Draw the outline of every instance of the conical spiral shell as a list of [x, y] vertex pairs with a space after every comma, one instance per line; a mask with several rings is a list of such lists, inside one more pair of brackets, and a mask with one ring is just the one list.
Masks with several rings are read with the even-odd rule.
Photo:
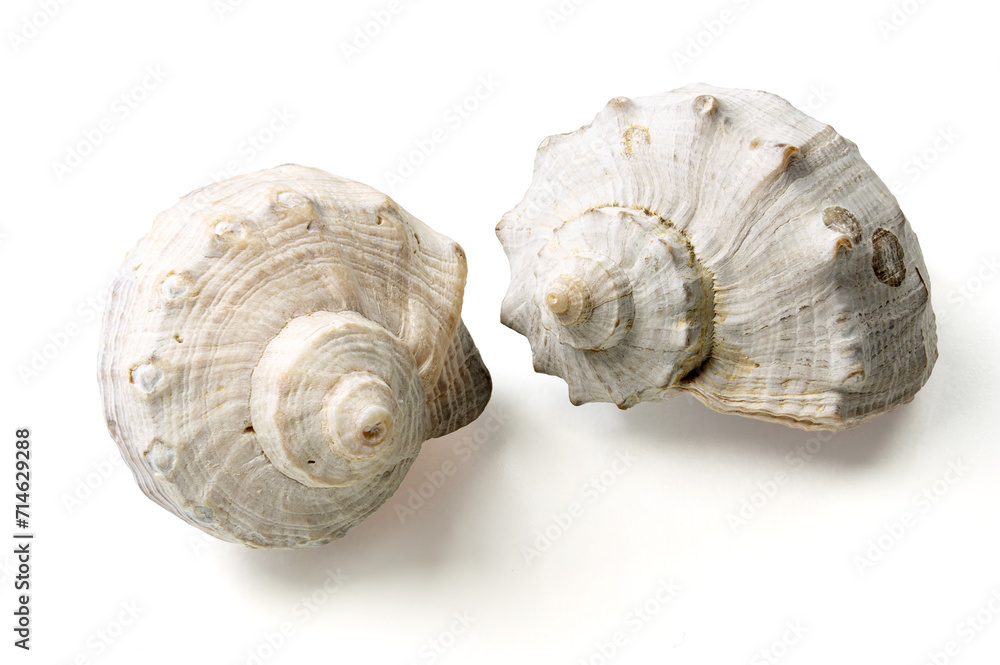
[[132, 249], [113, 287], [104, 322], [98, 372], [108, 426], [145, 494], [195, 526], [221, 538], [257, 547], [294, 547], [322, 544], [339, 537], [382, 504], [398, 486], [425, 439], [445, 435], [477, 418], [490, 398], [490, 378], [460, 317], [467, 265], [461, 248], [401, 209], [394, 201], [369, 187], [310, 168], [288, 165], [222, 181], [190, 194], [156, 218], [151, 232]]
[[[916, 237], [893, 196], [858, 154], [857, 146], [774, 95], [757, 91], [725, 89], [699, 84], [648, 98], [614, 98], [589, 126], [544, 140], [537, 152], [533, 181], [522, 202], [502, 218], [496, 229], [511, 264], [511, 282], [502, 306], [502, 322], [529, 338], [536, 370], [565, 378], [572, 402], [611, 401], [623, 408], [687, 391], [717, 411], [746, 415], [807, 429], [845, 429], [910, 400], [927, 379], [938, 355], [928, 276]], [[602, 308], [607, 315], [585, 330], [567, 314]], [[594, 298], [595, 290], [615, 296]]]

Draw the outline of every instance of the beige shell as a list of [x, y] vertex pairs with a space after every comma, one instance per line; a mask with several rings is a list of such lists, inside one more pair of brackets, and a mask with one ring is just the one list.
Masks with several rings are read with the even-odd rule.
[[696, 85], [641, 99], [614, 98], [592, 123], [571, 133], [549, 137], [539, 146], [532, 183], [522, 202], [500, 221], [496, 232], [510, 260], [511, 282], [502, 307], [502, 322], [529, 338], [536, 370], [565, 378], [572, 402], [611, 401], [623, 408], [687, 391], [717, 411], [755, 417], [806, 429], [845, 429], [909, 401], [927, 380], [937, 356], [929, 280], [917, 240], [894, 197], [861, 158], [855, 144], [770, 93]]
[[483, 411], [492, 390], [489, 375], [460, 316], [467, 267], [463, 249], [401, 209], [393, 200], [369, 187], [310, 168], [287, 165], [219, 182], [190, 194], [156, 218], [150, 233], [130, 252], [113, 286], [103, 325], [98, 375], [109, 429], [144, 493], [194, 526], [223, 539], [256, 547], [295, 547], [322, 544], [341, 537], [393, 494], [426, 439], [442, 436], [474, 420]]

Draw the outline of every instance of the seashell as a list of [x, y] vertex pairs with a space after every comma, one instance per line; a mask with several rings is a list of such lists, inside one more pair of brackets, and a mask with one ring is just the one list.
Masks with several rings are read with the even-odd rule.
[[375, 510], [395, 491], [426, 439], [444, 435], [471, 422], [483, 411], [491, 393], [491, 379], [460, 316], [466, 273], [466, 256], [456, 243], [429, 228], [376, 189], [314, 169], [287, 165], [219, 182], [192, 193], [157, 217], [149, 234], [138, 242], [115, 280], [104, 319], [98, 373], [108, 427], [144, 494], [191, 524], [222, 539], [255, 547], [295, 547], [323, 544], [340, 537]]
[[717, 411], [754, 417], [805, 429], [845, 429], [909, 401], [928, 378], [938, 353], [927, 271], [915, 236], [892, 194], [860, 157], [856, 145], [773, 94], [696, 84], [650, 98], [614, 98], [589, 126], [544, 140], [537, 151], [533, 181], [523, 200], [497, 225], [497, 234], [510, 260], [511, 282], [502, 305], [502, 322], [529, 338], [535, 370], [566, 380], [571, 402], [610, 401], [622, 408], [687, 392]]

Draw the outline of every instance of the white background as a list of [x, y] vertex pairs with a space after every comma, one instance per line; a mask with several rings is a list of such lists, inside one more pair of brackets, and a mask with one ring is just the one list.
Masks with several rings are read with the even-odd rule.
[[[13, 545], [0, 547], [0, 661], [41, 663], [508, 663], [927, 663], [995, 663], [1000, 649], [1000, 449], [997, 444], [997, 136], [998, 10], [995, 3], [890, 1], [590, 2], [506, 2], [409, 1], [350, 58], [343, 49], [388, 2], [137, 2], [111, 1], [52, 3], [10, 0], [3, 4], [0, 281], [3, 285], [0, 537], [13, 543], [13, 430], [30, 426], [33, 443], [32, 651], [13, 648]], [[611, 97], [654, 94], [696, 81], [776, 92], [856, 142], [868, 163], [893, 188], [922, 244], [939, 323], [940, 359], [929, 382], [909, 406], [832, 438], [713, 412], [686, 397], [620, 412], [612, 405], [570, 406], [563, 381], [532, 373], [527, 341], [498, 322], [509, 269], [493, 227], [527, 188], [538, 142], [589, 122]], [[256, 551], [210, 539], [144, 498], [117, 456], [103, 420], [95, 379], [99, 302], [117, 266], [157, 213], [228, 167], [243, 173], [288, 162], [313, 166], [387, 190], [405, 209], [464, 245], [470, 264], [463, 315], [495, 380], [493, 400], [481, 422], [426, 445], [399, 491], [380, 511], [335, 544], [307, 551]], [[395, 188], [387, 176], [440, 126], [447, 139]], [[456, 471], [412, 515], [401, 512], [413, 492], [450, 461]], [[445, 120], [450, 108], [475, 94], [483, 76], [497, 84], [460, 123]], [[580, 515], [564, 530], [553, 518], [577, 503]], [[337, 570], [344, 582], [333, 594], [322, 587]], [[66, 172], [60, 166], [77, 150], [89, 153]], [[525, 547], [545, 547], [540, 557], [525, 557]]]

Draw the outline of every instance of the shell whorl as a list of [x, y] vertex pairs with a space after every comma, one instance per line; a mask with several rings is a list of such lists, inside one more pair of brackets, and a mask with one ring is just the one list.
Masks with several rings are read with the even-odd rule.
[[769, 93], [696, 84], [649, 98], [613, 98], [589, 126], [545, 139], [538, 148], [532, 183], [521, 202], [501, 219], [496, 231], [510, 262], [511, 281], [502, 306], [501, 321], [529, 339], [535, 369], [565, 379], [572, 402], [611, 401], [622, 407], [687, 391], [717, 411], [746, 415], [806, 429], [844, 429], [909, 401], [928, 378], [937, 356], [934, 316], [930, 306], [928, 274], [915, 236], [892, 194], [864, 162], [853, 143]]
[[321, 544], [342, 536], [395, 492], [425, 439], [443, 435], [476, 419], [489, 400], [491, 381], [460, 315], [466, 272], [465, 255], [457, 244], [427, 227], [383, 194], [364, 185], [305, 167], [287, 165], [219, 182], [191, 193], [156, 218], [152, 229], [129, 254], [113, 288], [104, 319], [98, 374], [109, 428], [143, 491], [156, 502], [216, 537], [257, 547], [297, 547]]
[[416, 456], [424, 437], [424, 390], [413, 356], [401, 342], [381, 326], [353, 312], [318, 312], [291, 320], [267, 346], [251, 376], [250, 412], [258, 443], [273, 465], [288, 477], [310, 487], [345, 487], [376, 475], [392, 462]]
[[[559, 339], [550, 364], [544, 356], [536, 356], [536, 368], [565, 376], [569, 385], [570, 397], [574, 404], [599, 399], [612, 401], [624, 408], [662, 390], [669, 389], [704, 361], [711, 347], [714, 303], [710, 277], [704, 270], [683, 233], [666, 220], [642, 210], [607, 206], [590, 209], [554, 228], [550, 241], [538, 253], [536, 267], [539, 277], [534, 302], [542, 317], [542, 326]], [[557, 363], [607, 366], [609, 382], [606, 394], [596, 393], [586, 379], [588, 374], [569, 370]], [[615, 363], [644, 369], [627, 377], [615, 377], [609, 370]], [[506, 302], [502, 320], [509, 325], [510, 303]], [[673, 324], [656, 326], [651, 314]]]

